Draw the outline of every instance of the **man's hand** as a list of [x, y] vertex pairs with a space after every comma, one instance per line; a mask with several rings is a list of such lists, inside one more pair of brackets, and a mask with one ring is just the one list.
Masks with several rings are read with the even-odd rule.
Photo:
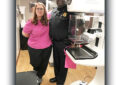
[[27, 38], [29, 37], [29, 34], [25, 33], [22, 31], [22, 35]]
[[73, 42], [69, 39], [65, 39], [64, 41], [65, 45], [67, 45], [68, 46], [73, 44]]

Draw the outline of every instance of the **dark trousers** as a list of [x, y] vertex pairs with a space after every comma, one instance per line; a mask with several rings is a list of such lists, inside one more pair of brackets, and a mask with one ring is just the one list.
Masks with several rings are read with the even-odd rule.
[[66, 46], [63, 41], [53, 41], [53, 51], [54, 65], [54, 70], [55, 76], [57, 80], [57, 84], [64, 84], [65, 80], [66, 80], [67, 72], [67, 70], [69, 69], [65, 68], [65, 58], [64, 49]]
[[46, 70], [49, 60], [51, 52], [51, 50], [52, 46], [49, 47], [44, 49], [34, 49], [28, 46], [28, 49], [30, 57], [30, 63], [33, 67], [34, 70], [37, 71], [37, 75], [39, 78], [43, 78], [41, 77], [45, 74]]

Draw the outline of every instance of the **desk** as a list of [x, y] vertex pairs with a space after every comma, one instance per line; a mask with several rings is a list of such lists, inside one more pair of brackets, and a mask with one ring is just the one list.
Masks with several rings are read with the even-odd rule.
[[[67, 55], [69, 56], [72, 61], [76, 64], [84, 65], [89, 66], [93, 66], [97, 67], [97, 69], [96, 74], [94, 78], [89, 84], [90, 85], [104, 85], [104, 61], [105, 57], [104, 53], [104, 49], [98, 49], [97, 47], [93, 47], [95, 48], [91, 48], [94, 49], [98, 54], [98, 55], [95, 59], [91, 59], [87, 60], [89, 59], [85, 60], [75, 60], [71, 54], [66, 50]], [[77, 82], [73, 82], [75, 83], [71, 85], [78, 85]]]

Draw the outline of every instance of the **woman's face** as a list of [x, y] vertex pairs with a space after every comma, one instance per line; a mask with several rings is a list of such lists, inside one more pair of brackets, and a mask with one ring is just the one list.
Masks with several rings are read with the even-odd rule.
[[44, 14], [44, 7], [41, 5], [37, 5], [36, 9], [36, 13], [37, 17], [42, 17]]

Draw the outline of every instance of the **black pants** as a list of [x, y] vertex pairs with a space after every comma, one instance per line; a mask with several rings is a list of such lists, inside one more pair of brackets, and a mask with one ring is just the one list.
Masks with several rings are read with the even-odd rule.
[[46, 70], [49, 60], [51, 52], [51, 50], [52, 46], [49, 47], [44, 49], [34, 49], [28, 46], [28, 49], [30, 57], [30, 62], [33, 67], [34, 70], [37, 71], [37, 74], [39, 78], [43, 78], [41, 77], [45, 74]]
[[69, 69], [65, 68], [65, 58], [64, 49], [66, 46], [63, 41], [53, 41], [53, 52], [54, 64], [54, 68], [55, 76], [57, 80], [57, 84], [64, 84], [67, 74], [67, 70]]

